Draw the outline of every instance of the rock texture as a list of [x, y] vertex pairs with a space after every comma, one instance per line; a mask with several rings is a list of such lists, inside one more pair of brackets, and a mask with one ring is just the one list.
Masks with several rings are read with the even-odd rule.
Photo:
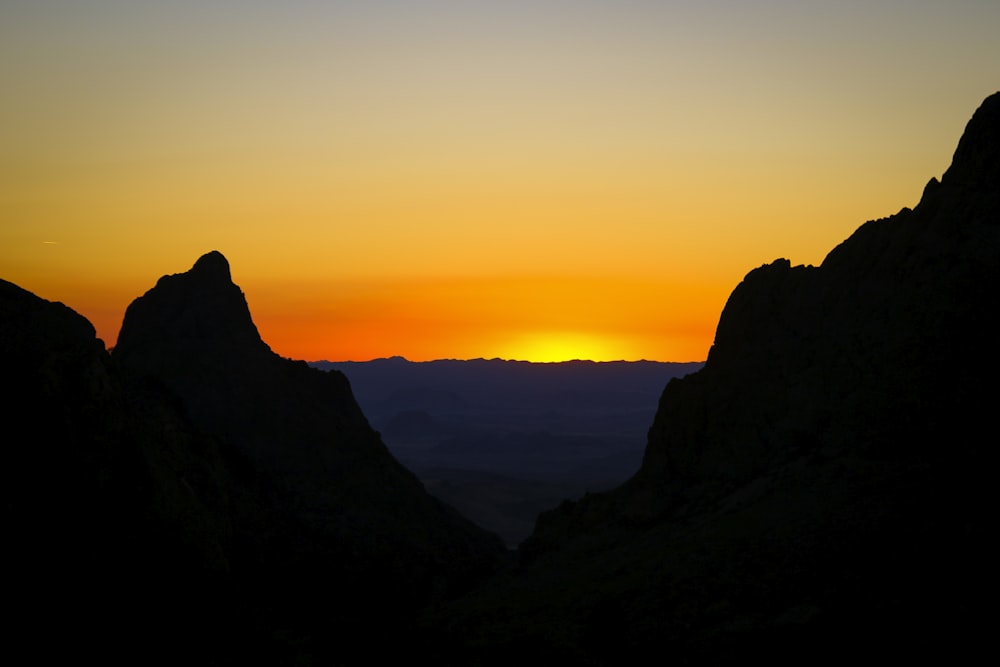
[[500, 662], [527, 651], [581, 664], [625, 664], [653, 652], [684, 664], [760, 658], [783, 662], [840, 660], [857, 655], [954, 659], [984, 644], [983, 590], [993, 571], [987, 537], [992, 476], [986, 457], [1000, 361], [995, 343], [1000, 270], [1000, 94], [994, 94], [975, 113], [941, 182], [930, 181], [918, 206], [863, 225], [817, 267], [793, 266], [784, 258], [750, 272], [732, 294], [722, 314], [707, 363], [701, 371], [669, 383], [662, 396], [640, 472], [619, 489], [565, 504], [539, 518], [534, 535], [520, 548], [517, 565], [479, 593], [428, 619], [428, 627], [445, 628], [441, 644], [460, 646], [453, 659], [482, 659], [481, 646], [491, 646], [486, 662]]

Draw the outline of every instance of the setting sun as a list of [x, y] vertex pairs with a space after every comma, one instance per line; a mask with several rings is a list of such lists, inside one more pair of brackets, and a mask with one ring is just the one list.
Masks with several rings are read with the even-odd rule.
[[627, 345], [616, 339], [587, 333], [570, 331], [530, 332], [515, 338], [501, 356], [508, 359], [538, 362], [556, 362], [576, 360], [593, 360], [608, 361], [624, 359], [634, 360]]

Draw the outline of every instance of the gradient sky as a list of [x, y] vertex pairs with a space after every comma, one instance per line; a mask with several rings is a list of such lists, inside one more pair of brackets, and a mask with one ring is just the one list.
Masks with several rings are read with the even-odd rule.
[[927, 180], [944, 172], [966, 122], [982, 100], [1000, 86], [1000, 2], [616, 1], [341, 2], [313, 0], [86, 1], [2, 0], [0, 15], [0, 276], [50, 300], [62, 301], [90, 319], [108, 345], [114, 344], [126, 305], [164, 274], [186, 271], [200, 255], [215, 248], [226, 255], [263, 337], [279, 355], [305, 359], [360, 360], [400, 354], [412, 359], [456, 358], [704, 360], [725, 298], [750, 269], [780, 257], [813, 265], [862, 223], [916, 204]]

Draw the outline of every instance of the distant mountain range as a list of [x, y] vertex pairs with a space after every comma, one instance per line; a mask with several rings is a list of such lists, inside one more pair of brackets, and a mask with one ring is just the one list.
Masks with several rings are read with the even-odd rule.
[[[447, 665], [680, 663], [841, 664], [848, 661], [968, 663], [991, 654], [995, 468], [991, 454], [997, 398], [1000, 273], [1000, 92], [986, 99], [970, 120], [942, 180], [930, 179], [917, 207], [865, 224], [814, 268], [779, 260], [751, 271], [731, 294], [704, 367], [665, 382], [638, 472], [616, 488], [565, 502], [544, 513], [515, 552], [426, 492], [420, 480], [395, 459], [358, 405], [345, 375], [280, 358], [261, 340], [223, 255], [209, 252], [187, 272], [164, 277], [129, 307], [115, 351], [109, 356], [90, 323], [73, 311], [0, 280], [0, 419], [4, 425], [0, 518], [4, 527], [4, 644], [15, 660], [112, 664], [355, 665], [411, 660]], [[528, 452], [565, 451], [566, 423], [593, 414], [595, 396], [626, 412], [630, 401], [614, 385], [570, 398], [535, 378], [519, 397], [502, 387], [508, 366], [497, 365], [497, 386], [457, 391], [446, 383], [401, 386], [384, 395], [364, 385], [363, 368], [350, 368], [387, 436], [414, 446], [425, 437], [437, 455], [464, 455], [473, 443], [458, 436], [472, 412], [503, 417], [490, 445]], [[536, 424], [553, 417], [560, 429], [517, 432], [509, 424]]]
[[511, 548], [530, 535], [539, 513], [588, 492], [606, 490], [620, 484], [637, 472], [660, 395], [667, 381], [699, 370], [702, 363], [620, 362], [590, 362], [534, 363], [493, 359], [412, 362], [396, 357], [365, 362], [311, 362], [313, 367], [344, 372], [363, 411], [395, 457], [421, 478], [427, 490], [482, 526], [500, 535]]
[[[585, 414], [589, 409], [625, 406], [633, 407], [651, 400], [654, 407], [667, 379], [688, 374], [701, 368], [702, 363], [568, 361], [555, 363], [536, 363], [495, 359], [447, 360], [412, 362], [399, 356], [365, 362], [309, 362], [312, 366], [325, 370], [339, 370], [349, 377], [355, 395], [367, 410], [392, 409], [391, 403], [400, 392], [431, 392], [425, 400], [431, 401], [436, 392], [451, 392], [460, 397], [464, 407], [530, 411], [544, 409], [575, 410]], [[415, 407], [411, 397], [403, 397], [406, 408]]]

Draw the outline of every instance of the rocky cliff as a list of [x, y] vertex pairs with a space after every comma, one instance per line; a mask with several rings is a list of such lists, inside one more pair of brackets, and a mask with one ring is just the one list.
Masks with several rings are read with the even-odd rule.
[[0, 349], [5, 455], [2, 515], [5, 527], [6, 602], [14, 617], [4, 632], [5, 642], [48, 662], [90, 656], [105, 663], [224, 664], [357, 664], [407, 653], [413, 615], [419, 607], [454, 596], [488, 573], [504, 550], [502, 543], [427, 494], [417, 479], [392, 458], [359, 409], [343, 374], [322, 372], [275, 355], [259, 337], [241, 290], [232, 283], [226, 259], [211, 252], [186, 273], [165, 277], [130, 306], [112, 357], [86, 320], [62, 304], [46, 302], [12, 284], [0, 281]]
[[105, 663], [218, 662], [221, 654], [238, 661], [270, 645], [270, 641], [233, 642], [255, 620], [242, 612], [232, 588], [228, 558], [232, 542], [227, 479], [214, 441], [196, 432], [170, 402], [140, 388], [130, 393], [89, 322], [62, 304], [45, 301], [8, 282], [0, 281], [0, 385], [3, 389], [0, 417], [4, 426], [0, 517], [4, 526], [4, 602], [8, 619], [2, 632], [7, 650], [45, 663], [96, 655]]
[[751, 271], [727, 300], [707, 363], [701, 371], [669, 383], [662, 396], [640, 472], [615, 492], [591, 495], [540, 516], [533, 536], [521, 547], [517, 565], [490, 586], [428, 622], [475, 656], [477, 645], [489, 645], [498, 662], [528, 650], [589, 664], [622, 664], [653, 652], [685, 664], [758, 657], [780, 662], [841, 660], [861, 652], [880, 657], [929, 656], [953, 659], [983, 642], [986, 624], [978, 608], [993, 567], [986, 553], [991, 477], [986, 459], [1000, 360], [993, 338], [1000, 276], [1000, 94], [994, 94], [976, 111], [941, 182], [932, 179], [915, 209], [864, 224], [817, 267], [793, 266], [784, 258]]
[[391, 646], [375, 638], [395, 634], [408, 613], [428, 600], [455, 593], [490, 569], [503, 548], [502, 543], [426, 493], [418, 479], [391, 456], [358, 407], [346, 378], [339, 372], [323, 372], [274, 354], [258, 335], [242, 292], [231, 280], [228, 262], [219, 252], [202, 256], [188, 272], [162, 277], [155, 287], [129, 305], [113, 356], [131, 383], [154, 383], [176, 399], [196, 428], [216, 440], [228, 463], [237, 501], [233, 505], [234, 546], [230, 563], [237, 576], [252, 577], [263, 596], [295, 622], [289, 627], [323, 646], [319, 651], [344, 658], [347, 645], [371, 653]]

